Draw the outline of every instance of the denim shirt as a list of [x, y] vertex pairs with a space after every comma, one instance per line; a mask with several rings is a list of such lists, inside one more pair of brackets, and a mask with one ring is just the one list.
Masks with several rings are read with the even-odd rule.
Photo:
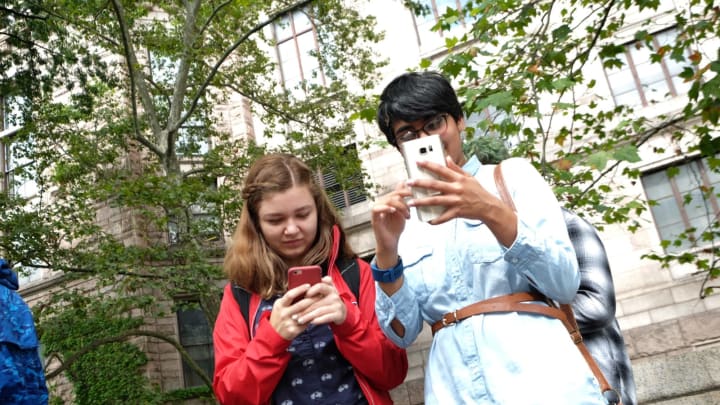
[[[526, 160], [510, 159], [502, 164], [505, 182], [518, 211], [517, 237], [509, 248], [502, 246], [482, 221], [459, 218], [434, 226], [413, 219], [407, 222], [399, 242], [399, 251], [404, 267], [404, 283], [390, 298], [377, 286], [376, 309], [379, 323], [388, 337], [401, 347], [408, 347], [416, 340], [425, 322], [432, 325], [444, 314], [481, 300], [512, 293], [530, 291], [531, 286], [558, 302], [567, 303], [573, 299], [579, 284], [577, 263], [557, 200], [538, 172]], [[434, 335], [425, 372], [425, 403], [486, 404], [605, 404], [599, 385], [560, 320], [533, 314], [512, 312], [475, 316], [440, 330]], [[498, 195], [493, 178], [494, 166], [482, 165], [473, 156], [462, 169], [473, 175], [489, 192]], [[405, 336], [399, 337], [389, 325], [395, 317], [405, 326]]]

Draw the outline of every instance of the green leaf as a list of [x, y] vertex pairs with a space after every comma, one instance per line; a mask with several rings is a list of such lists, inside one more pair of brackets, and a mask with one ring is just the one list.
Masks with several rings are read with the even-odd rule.
[[481, 100], [478, 106], [478, 110], [482, 110], [490, 106], [501, 108], [508, 107], [512, 105], [514, 101], [514, 98], [511, 92], [507, 91], [504, 91], [491, 94]]
[[552, 33], [553, 41], [559, 42], [562, 41], [566, 40], [571, 32], [572, 32], [570, 26], [566, 24], [563, 24], [563, 25], [553, 30]]
[[713, 156], [720, 153], [720, 138], [713, 138], [709, 136], [703, 136], [700, 141], [699, 148], [703, 156]]
[[630, 163], [635, 163], [641, 161], [641, 158], [638, 152], [638, 148], [633, 145], [625, 145], [613, 151], [613, 159], [620, 161], [626, 161]]
[[571, 88], [575, 85], [574, 81], [568, 78], [561, 78], [552, 82], [552, 87], [557, 90], [565, 90]]
[[607, 162], [611, 159], [611, 155], [606, 152], [602, 151], [591, 154], [588, 158], [588, 162], [590, 166], [597, 170], [601, 171], [605, 169]]

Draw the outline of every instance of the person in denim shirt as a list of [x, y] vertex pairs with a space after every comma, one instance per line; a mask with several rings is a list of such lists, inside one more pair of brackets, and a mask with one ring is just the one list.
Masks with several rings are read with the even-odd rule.
[[18, 287], [18, 280], [16, 274], [4, 259], [0, 259], [0, 326], [0, 392], [0, 403], [16, 405], [40, 405], [48, 403], [48, 394], [43, 367], [38, 352], [39, 344], [31, 311], [20, 295], [16, 291]]
[[[597, 230], [592, 224], [571, 210], [563, 208], [563, 217], [577, 258], [580, 275], [580, 285], [577, 293], [571, 304], [585, 345], [610, 385], [614, 389], [620, 394], [623, 405], [636, 405], [636, 389], [632, 367], [620, 326], [615, 315], [616, 307], [615, 288], [606, 250]], [[464, 144], [465, 153], [475, 154], [483, 164], [496, 164], [509, 157], [509, 152], [501, 139], [484, 139], [482, 145], [488, 145], [483, 150], [477, 149], [481, 144], [470, 145]]]
[[[503, 172], [508, 190], [517, 208], [517, 214], [499, 199], [493, 176], [493, 166], [481, 164], [476, 157], [466, 158], [462, 151], [461, 134], [465, 127], [462, 110], [452, 86], [444, 76], [432, 72], [412, 72], [396, 77], [383, 91], [377, 117], [380, 128], [394, 147], [417, 137], [440, 134], [449, 167], [426, 162], [417, 165], [434, 173], [440, 180], [408, 180], [375, 201], [371, 217], [376, 243], [376, 255], [371, 264], [377, 285], [376, 310], [380, 326], [390, 339], [401, 347], [408, 347], [417, 339], [425, 321], [432, 326], [447, 314], [476, 302], [513, 293], [526, 293], [535, 290], [560, 303], [569, 303], [574, 297], [579, 284], [578, 264], [564, 224], [561, 209], [551, 189], [529, 162], [514, 158], [503, 162]], [[425, 402], [429, 404], [604, 404], [600, 388], [586, 362], [570, 338], [564, 325], [558, 319], [522, 312], [505, 312], [473, 316], [437, 329], [430, 348], [425, 377]], [[426, 224], [411, 215], [411, 207], [438, 205], [446, 207], [442, 215]], [[411, 187], [424, 187], [442, 194], [413, 200]]]

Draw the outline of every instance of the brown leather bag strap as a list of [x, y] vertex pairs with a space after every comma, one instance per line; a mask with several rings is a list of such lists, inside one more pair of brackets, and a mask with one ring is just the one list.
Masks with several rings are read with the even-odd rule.
[[530, 292], [522, 292], [495, 297], [474, 303], [452, 312], [447, 313], [430, 327], [433, 335], [442, 328], [456, 323], [472, 316], [485, 313], [509, 312], [516, 311], [517, 305], [522, 305], [522, 308], [538, 307], [542, 308], [532, 312], [541, 312], [545, 315], [553, 317], [557, 317], [563, 313], [558, 314], [554, 311], [560, 312], [558, 309], [534, 304], [522, 303], [528, 301], [546, 301], [543, 295]]
[[505, 184], [500, 162], [494, 167], [494, 178], [497, 190], [499, 193], [502, 201], [514, 211], [517, 212], [517, 210]]
[[[582, 339], [572, 308], [570, 304], [561, 304], [559, 307], [560, 316], [547, 315], [560, 319], [566, 327], [572, 339], [576, 346], [582, 354], [599, 383], [602, 391], [610, 403], [620, 404], [621, 402], [618, 393], [611, 387], [594, 359], [589, 352]], [[501, 167], [501, 162], [495, 166], [494, 173], [494, 178], [501, 200], [514, 211], [518, 212], [505, 184], [504, 178]], [[523, 306], [513, 311], [536, 312], [524, 310], [526, 304], [518, 304]], [[551, 302], [546, 297], [545, 301]]]

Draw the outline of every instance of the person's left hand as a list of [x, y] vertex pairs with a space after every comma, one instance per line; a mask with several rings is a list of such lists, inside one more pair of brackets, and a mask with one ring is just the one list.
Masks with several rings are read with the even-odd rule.
[[437, 225], [458, 217], [485, 220], [490, 213], [491, 206], [497, 206], [500, 201], [483, 187], [474, 177], [465, 172], [448, 157], [446, 167], [436, 163], [427, 161], [418, 162], [418, 166], [433, 173], [442, 180], [432, 179], [416, 179], [408, 181], [408, 185], [412, 187], [421, 187], [438, 191], [442, 194], [416, 199], [408, 200], [408, 205], [417, 207], [439, 205], [447, 208], [441, 215], [429, 222], [430, 224]]
[[337, 325], [341, 324], [345, 321], [347, 314], [347, 309], [343, 301], [334, 285], [330, 276], [325, 276], [320, 283], [313, 285], [307, 292], [303, 300], [312, 300], [312, 304], [299, 314], [297, 314], [297, 323], [302, 324], [310, 323], [313, 324], [325, 324], [333, 322]]

